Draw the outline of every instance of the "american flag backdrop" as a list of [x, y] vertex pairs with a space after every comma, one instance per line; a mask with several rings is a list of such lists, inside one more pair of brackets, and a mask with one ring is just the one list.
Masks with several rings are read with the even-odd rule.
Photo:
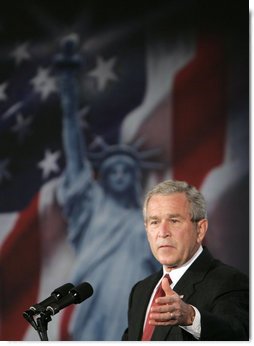
[[[57, 72], [53, 63], [54, 57], [60, 50], [60, 42], [66, 35], [75, 34], [79, 39], [79, 52], [82, 62], [78, 74], [79, 96], [79, 125], [86, 139], [88, 148], [92, 148], [102, 141], [111, 145], [123, 143], [131, 146], [142, 138], [141, 150], [159, 149], [153, 160], [163, 165], [161, 169], [145, 169], [141, 178], [142, 196], [154, 184], [164, 179], [171, 178], [187, 181], [201, 189], [208, 202], [209, 229], [206, 244], [215, 256], [247, 273], [249, 269], [249, 18], [247, 2], [227, 1], [170, 0], [144, 6], [136, 2], [123, 2], [75, 1], [68, 3], [24, 2], [13, 5], [11, 1], [0, 14], [0, 220], [1, 340], [38, 340], [38, 336], [22, 315], [27, 308], [49, 296], [55, 288], [66, 282], [70, 282], [77, 255], [68, 238], [68, 223], [56, 198], [56, 187], [65, 167], [66, 161], [62, 138], [62, 111], [57, 82]], [[60, 311], [49, 324], [49, 340], [63, 340], [70, 327]], [[97, 340], [120, 340], [123, 329], [113, 337], [98, 328]], [[94, 311], [91, 319], [95, 324], [100, 311]], [[127, 324], [127, 309], [123, 314]]]

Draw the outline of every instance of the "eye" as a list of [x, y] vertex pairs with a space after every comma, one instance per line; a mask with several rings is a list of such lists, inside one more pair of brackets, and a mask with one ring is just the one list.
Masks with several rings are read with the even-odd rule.
[[150, 223], [150, 225], [157, 225], [158, 224], [158, 220], [151, 220]]
[[180, 223], [179, 222], [179, 220], [174, 218], [169, 220], [171, 221], [170, 222], [174, 224]]
[[150, 226], [157, 226], [159, 224], [159, 220], [153, 219], [155, 220], [150, 220], [150, 224], [149, 222]]

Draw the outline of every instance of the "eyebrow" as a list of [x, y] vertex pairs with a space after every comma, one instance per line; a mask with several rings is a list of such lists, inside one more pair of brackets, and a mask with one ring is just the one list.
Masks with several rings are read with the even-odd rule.
[[146, 219], [158, 219], [160, 217], [154, 216], [150, 216]]
[[[178, 213], [179, 214], [167, 214], [167, 218], [183, 218], [183, 217], [182, 215]], [[149, 215], [148, 220], [155, 219], [159, 219], [160, 217], [155, 215], [154, 216], [150, 216]]]

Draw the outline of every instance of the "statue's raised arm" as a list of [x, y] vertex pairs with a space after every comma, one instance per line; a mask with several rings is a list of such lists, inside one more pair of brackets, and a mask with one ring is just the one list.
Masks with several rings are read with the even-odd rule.
[[84, 138], [79, 125], [78, 113], [79, 103], [78, 91], [79, 87], [78, 82], [77, 73], [80, 68], [81, 63], [81, 59], [78, 53], [78, 40], [77, 36], [73, 34], [65, 38], [61, 43], [62, 51], [58, 54], [57, 54], [54, 60], [58, 74], [60, 98], [63, 112], [63, 142], [66, 158], [66, 168], [68, 177], [70, 183], [74, 181], [79, 173], [84, 167], [85, 163], [84, 159], [86, 155], [86, 146]]
[[[149, 152], [139, 153], [136, 147], [123, 144], [106, 145], [100, 150], [90, 153], [85, 147], [85, 135], [81, 133], [78, 118], [78, 83], [77, 72], [80, 66], [80, 58], [77, 52], [77, 43], [74, 37], [69, 37], [62, 43], [62, 51], [56, 58], [56, 65], [59, 71], [60, 93], [63, 111], [63, 137], [66, 159], [66, 168], [59, 180], [57, 192], [57, 198], [68, 223], [68, 238], [74, 246], [76, 257], [72, 272], [71, 282], [78, 284], [84, 281], [90, 281], [96, 292], [96, 299], [92, 299], [85, 304], [75, 307], [69, 331], [72, 340], [108, 341], [119, 340], [127, 323], [128, 296], [132, 286], [146, 275], [150, 274], [157, 264], [152, 256], [146, 241], [146, 234], [140, 205], [141, 187], [141, 168], [148, 164], [147, 159]], [[95, 176], [92, 164], [98, 162]], [[120, 291], [122, 297], [115, 303]]]

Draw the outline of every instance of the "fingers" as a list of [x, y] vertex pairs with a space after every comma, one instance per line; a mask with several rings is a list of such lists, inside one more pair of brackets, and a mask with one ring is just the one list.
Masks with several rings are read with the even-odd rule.
[[176, 302], [176, 303], [180, 303], [182, 299], [183, 296], [180, 296], [173, 291], [171, 292], [174, 292], [170, 295], [165, 295], [167, 296], [157, 298], [155, 302], [157, 303], [155, 304], [172, 304]]
[[170, 313], [174, 311], [178, 308], [178, 306], [174, 304], [164, 304], [162, 305], [157, 305], [156, 307], [156, 305], [151, 308], [151, 313], [161, 313], [168, 312]]
[[178, 324], [178, 317], [176, 313], [174, 312], [166, 312], [164, 313], [151, 313], [149, 323], [155, 325], [174, 325]]
[[162, 321], [174, 320], [177, 319], [177, 315], [178, 315], [175, 310], [174, 312], [173, 309], [170, 313], [170, 311], [162, 312], [156, 312], [150, 313], [150, 318], [155, 320]]
[[189, 322], [194, 319], [190, 319], [189, 315], [190, 315], [189, 311], [191, 306], [182, 301], [183, 296], [180, 296], [174, 292], [174, 294], [170, 296], [161, 297], [156, 300], [157, 305], [155, 305], [151, 308], [151, 312], [149, 316], [151, 324], [156, 325], [188, 325], [193, 324]]
[[153, 320], [156, 322], [162, 322], [176, 320], [179, 314], [178, 313], [178, 308], [174, 305], [167, 305], [169, 304], [166, 305], [154, 306], [151, 310], [150, 316], [149, 316], [151, 320]]
[[151, 312], [149, 316], [150, 320], [149, 324], [158, 325], [173, 325], [177, 324], [178, 315], [179, 315], [178, 311], [180, 310], [179, 303], [180, 298], [174, 291], [174, 294], [170, 296], [162, 297], [157, 299], [156, 302], [159, 305], [153, 305], [155, 306], [151, 307]]
[[170, 286], [168, 279], [164, 277], [162, 280], [162, 288], [165, 293], [166, 296], [169, 296], [175, 293]]

